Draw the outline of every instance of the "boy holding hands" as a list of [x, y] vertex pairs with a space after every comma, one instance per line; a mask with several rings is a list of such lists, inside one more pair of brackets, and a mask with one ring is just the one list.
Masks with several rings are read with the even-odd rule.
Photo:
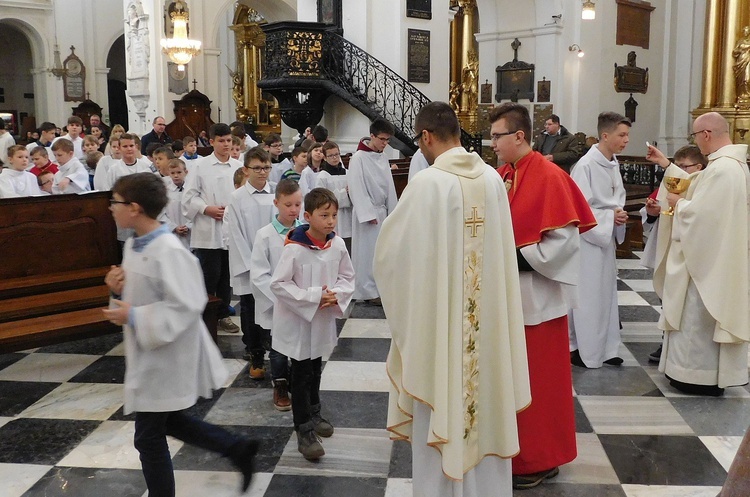
[[166, 438], [167, 434], [183, 441], [227, 456], [243, 474], [242, 491], [248, 488], [252, 474], [252, 461], [258, 447], [257, 442], [238, 437], [221, 428], [189, 416], [183, 411], [194, 405], [199, 397], [211, 398], [212, 390], [221, 387], [227, 376], [219, 350], [210, 338], [201, 316], [207, 299], [198, 262], [157, 218], [168, 202], [164, 182], [153, 173], [138, 173], [120, 178], [114, 185], [110, 209], [119, 228], [134, 230], [136, 237], [127, 241], [121, 267], [113, 267], [104, 279], [113, 296], [109, 309], [102, 311], [112, 323], [123, 326], [126, 355], [126, 371], [124, 387], [124, 412], [135, 412], [135, 430], [134, 445], [138, 452], [150, 496], [171, 497], [175, 495], [174, 473]]
[[343, 240], [334, 233], [337, 218], [338, 202], [334, 194], [324, 188], [314, 188], [304, 199], [305, 212], [304, 217], [309, 224], [298, 227], [290, 231], [270, 285], [277, 302], [274, 306], [272, 348], [292, 359], [292, 406], [294, 426], [297, 434], [299, 452], [308, 460], [316, 460], [326, 454], [317, 436], [332, 436], [334, 427], [322, 417], [319, 391], [323, 356], [331, 353], [337, 341], [335, 319], [342, 316], [351, 300], [354, 289], [354, 270]]
[[[255, 321], [261, 328], [272, 329], [273, 309], [276, 299], [270, 287], [272, 276], [279, 261], [287, 234], [293, 229], [301, 225], [299, 218], [303, 197], [298, 183], [292, 180], [281, 180], [276, 187], [274, 205], [279, 212], [270, 223], [258, 230], [254, 241], [250, 264], [250, 270], [253, 296], [255, 300]], [[289, 378], [288, 358], [271, 347], [269, 354], [272, 382], [274, 387], [273, 404], [278, 411], [287, 411], [291, 409], [291, 403], [288, 396]]]

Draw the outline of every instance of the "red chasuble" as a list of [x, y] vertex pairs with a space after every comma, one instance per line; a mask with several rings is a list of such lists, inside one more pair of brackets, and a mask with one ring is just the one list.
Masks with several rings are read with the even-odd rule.
[[[526, 325], [525, 330], [532, 400], [528, 408], [517, 415], [520, 452], [512, 461], [514, 475], [523, 475], [546, 471], [571, 461], [576, 458], [575, 419], [572, 392], [572, 385], [568, 338], [567, 316], [560, 317], [534, 325]], [[530, 152], [514, 165], [506, 164], [498, 170], [506, 185], [510, 204], [516, 247], [521, 247], [540, 242], [545, 232], [575, 224], [583, 233], [597, 224], [586, 200], [570, 176], [556, 165], [548, 161], [538, 152]]]
[[596, 226], [596, 221], [586, 200], [576, 184], [567, 173], [551, 162], [547, 161], [539, 152], [532, 151], [520, 159], [514, 166], [508, 163], [499, 168], [498, 172], [506, 183], [511, 210], [516, 247], [521, 247], [539, 242], [544, 232], [564, 227], [572, 224], [577, 225], [581, 234]]

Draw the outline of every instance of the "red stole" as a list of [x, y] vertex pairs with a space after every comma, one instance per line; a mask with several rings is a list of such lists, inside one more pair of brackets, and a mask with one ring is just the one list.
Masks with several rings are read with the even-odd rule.
[[516, 246], [521, 247], [540, 242], [544, 232], [564, 227], [573, 224], [579, 228], [579, 232], [583, 233], [594, 227], [597, 223], [585, 198], [575, 183], [567, 173], [551, 162], [546, 160], [539, 152], [532, 151], [516, 162], [515, 166], [508, 163], [497, 169], [507, 186]]

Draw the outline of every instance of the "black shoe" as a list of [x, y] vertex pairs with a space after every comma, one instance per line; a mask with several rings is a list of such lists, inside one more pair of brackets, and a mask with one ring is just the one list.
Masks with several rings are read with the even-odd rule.
[[316, 461], [326, 454], [319, 438], [319, 437], [315, 432], [313, 422], [311, 421], [300, 426], [297, 432], [298, 444], [298, 450], [306, 460], [312, 461]]
[[614, 366], [618, 366], [622, 364], [624, 362], [622, 358], [616, 356], [607, 360], [603, 361], [606, 364]]
[[231, 448], [229, 456], [235, 466], [239, 469], [243, 476], [243, 480], [241, 489], [243, 493], [247, 490], [251, 482], [254, 469], [253, 459], [258, 451], [259, 445], [257, 441], [248, 439], [239, 442]]
[[584, 368], [588, 368], [582, 360], [580, 356], [579, 350], [575, 350], [570, 353], [570, 356], [571, 364], [580, 367]]
[[662, 345], [660, 345], [657, 350], [648, 355], [648, 362], [657, 363], [661, 362], [660, 361], [662, 350]]
[[548, 470], [526, 475], [512, 475], [513, 489], [522, 490], [533, 488], [539, 485], [543, 480], [553, 478], [559, 474], [559, 468], [557, 467]]

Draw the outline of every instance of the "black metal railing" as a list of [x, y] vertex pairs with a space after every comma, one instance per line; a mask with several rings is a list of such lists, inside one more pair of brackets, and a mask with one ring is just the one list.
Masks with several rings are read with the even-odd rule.
[[[392, 145], [404, 152], [415, 152], [416, 146], [411, 142], [417, 113], [430, 99], [396, 72], [364, 50], [337, 34], [316, 23], [283, 22], [264, 26], [266, 37], [266, 53], [263, 79], [259, 82], [259, 86], [272, 92], [274, 88], [299, 88], [304, 86], [337, 95], [371, 119], [381, 117], [394, 124], [397, 143]], [[482, 141], [480, 134], [474, 135], [462, 130], [462, 143], [468, 150], [475, 151], [481, 155]]]

